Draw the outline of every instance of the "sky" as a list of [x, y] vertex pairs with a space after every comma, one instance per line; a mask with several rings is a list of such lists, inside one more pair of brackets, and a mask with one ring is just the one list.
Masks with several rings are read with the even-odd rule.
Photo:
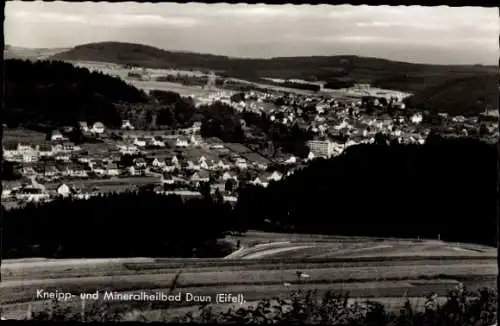
[[461, 7], [410, 7], [330, 5], [292, 5], [204, 4], [200, 3], [178, 4], [174, 3], [152, 4], [128, 2], [116, 3], [98, 3], [32, 2], [8, 1], [5, 8], [6, 17], [4, 27], [6, 45], [34, 48], [64, 48], [92, 42], [115, 41], [146, 44], [167, 50], [178, 50], [241, 57], [265, 58], [283, 56], [340, 55], [354, 55], [384, 58], [400, 61], [436, 64], [479, 64], [498, 65], [500, 21], [498, 8]]

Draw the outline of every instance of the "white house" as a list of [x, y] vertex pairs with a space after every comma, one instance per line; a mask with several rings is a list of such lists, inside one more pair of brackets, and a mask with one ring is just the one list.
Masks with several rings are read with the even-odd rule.
[[49, 166], [45, 168], [44, 175], [46, 177], [53, 177], [59, 174], [61, 172], [54, 166]]
[[143, 138], [135, 138], [133, 142], [133, 144], [139, 147], [145, 147], [146, 145], [146, 140]]
[[133, 125], [131, 124], [129, 120], [123, 120], [122, 123], [121, 129], [129, 130], [133, 130], [135, 129]]
[[134, 163], [136, 167], [143, 168], [147, 167], [147, 163], [145, 159], [143, 158], [139, 158], [134, 160]]
[[37, 162], [39, 158], [39, 152], [34, 150], [29, 150], [31, 151], [26, 151], [22, 153], [22, 157], [23, 163], [30, 163]]
[[153, 146], [160, 147], [165, 147], [165, 143], [164, 142], [159, 140], [155, 138], [154, 137], [151, 141], [151, 145]]
[[42, 145], [36, 147], [36, 149], [38, 152], [40, 156], [52, 156], [53, 154], [53, 152], [52, 147], [46, 144], [42, 144]]
[[65, 140], [65, 138], [58, 130], [54, 130], [56, 131], [53, 131], [51, 135], [51, 139], [52, 141], [56, 141]]
[[274, 171], [272, 174], [267, 177], [267, 180], [272, 181], [270, 180], [277, 181], [278, 181], [282, 179], [282, 174], [277, 171]]
[[57, 189], [57, 193], [61, 196], [66, 197], [70, 195], [71, 194], [71, 190], [69, 186], [65, 184], [61, 184]]
[[235, 165], [240, 169], [247, 169], [248, 167], [246, 160], [242, 158], [237, 158], [239, 159], [236, 159]]
[[191, 128], [193, 134], [194, 133], [199, 133], [201, 131], [201, 127], [202, 123], [198, 121], [194, 122]]
[[423, 118], [422, 114], [418, 113], [416, 114], [415, 114], [410, 118], [412, 119], [410, 119], [412, 123], [417, 124], [421, 123], [423, 119]]
[[165, 177], [162, 173], [161, 179], [161, 183], [164, 184], [168, 184], [170, 185], [175, 183], [175, 180], [171, 177], [173, 176], [169, 176]]
[[127, 168], [129, 169], [128, 170], [129, 174], [133, 176], [137, 175], [141, 175], [143, 173], [144, 169], [145, 168], [135, 166], [131, 166]]
[[89, 132], [89, 128], [88, 127], [87, 122], [83, 121], [79, 121], [81, 122], [78, 122], [79, 127], [82, 132]]
[[190, 180], [194, 182], [198, 184], [198, 183], [203, 182], [208, 182], [209, 180], [209, 175], [205, 173], [200, 172], [196, 172], [191, 176]]
[[175, 156], [171, 159], [171, 163], [176, 166], [180, 165], [179, 164], [178, 158]]
[[99, 175], [104, 175], [106, 174], [106, 170], [104, 166], [102, 164], [94, 163], [91, 167], [93, 172]]
[[268, 182], [266, 182], [262, 181], [259, 177], [255, 178], [253, 181], [249, 182], [255, 185], [259, 185], [265, 187], [269, 186], [268, 185]]
[[95, 122], [92, 127], [91, 133], [92, 132], [96, 134], [100, 134], [104, 133], [105, 129], [105, 126], [100, 122]]
[[122, 155], [133, 155], [138, 153], [139, 151], [137, 147], [138, 146], [132, 145], [121, 145], [120, 147], [119, 145], [119, 150]]
[[59, 155], [55, 157], [56, 161], [66, 162], [70, 162], [71, 160], [70, 156], [68, 155]]
[[174, 165], [164, 165], [162, 168], [163, 171], [166, 172], [172, 172], [176, 170], [178, 168]]
[[191, 135], [190, 139], [190, 143], [194, 146], [196, 146], [200, 145], [200, 141], [199, 140], [196, 136], [192, 135]]
[[166, 165], [165, 161], [160, 160], [157, 158], [155, 158], [152, 163], [153, 166], [156, 167], [164, 167]]
[[222, 176], [223, 181], [228, 181], [226, 180], [232, 179], [237, 180], [236, 176], [232, 176], [229, 172], [225, 172]]
[[267, 164], [261, 163], [256, 163], [257, 168], [261, 170], [267, 170], [268, 166]]
[[179, 148], [186, 148], [190, 145], [189, 144], [187, 140], [182, 140], [178, 138], [176, 141], [176, 142], [175, 146]]
[[212, 144], [208, 147], [211, 149], [224, 149], [224, 146], [221, 144]]
[[207, 169], [209, 169], [209, 167], [206, 161], [202, 161], [199, 165], [201, 169], [209, 170]]
[[120, 173], [120, 171], [116, 163], [113, 163], [108, 165], [106, 172], [108, 176], [118, 176]]
[[228, 164], [223, 163], [222, 159], [221, 161], [220, 159], [217, 164], [212, 167], [212, 169], [217, 170], [217, 169], [228, 170], [230, 169], [230, 165]]
[[138, 147], [145, 147], [146, 145], [146, 140], [143, 138], [135, 138], [133, 142], [134, 145]]
[[3, 199], [10, 198], [12, 193], [13, 192], [9, 189], [3, 189], [2, 191], [1, 198]]

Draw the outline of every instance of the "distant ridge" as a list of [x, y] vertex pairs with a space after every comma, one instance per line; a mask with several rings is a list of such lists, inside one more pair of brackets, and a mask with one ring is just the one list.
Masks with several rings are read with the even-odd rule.
[[254, 59], [232, 58], [220, 55], [204, 54], [182, 51], [168, 51], [147, 45], [117, 42], [101, 42], [81, 45], [52, 55], [49, 59], [67, 61], [91, 61], [133, 65], [150, 68], [213, 70], [219, 74], [251, 81], [260, 81], [264, 78], [299, 79], [310, 81], [324, 81], [328, 82], [348, 79], [360, 83], [368, 83], [378, 87], [403, 91], [415, 94], [412, 104], [424, 109], [433, 110], [455, 114], [478, 114], [482, 112], [485, 105], [497, 108], [498, 89], [497, 85], [498, 67], [479, 65], [432, 65], [398, 62], [385, 59], [362, 57], [353, 55], [331, 56], [283, 57], [264, 59]]
[[[403, 77], [410, 79], [417, 77], [437, 77], [454, 75], [465, 76], [470, 76], [487, 73], [497, 73], [498, 68], [494, 66], [470, 65], [458, 65], [452, 66], [419, 64], [350, 55], [331, 56], [281, 57], [262, 59], [235, 58], [219, 55], [197, 53], [185, 51], [169, 51], [147, 45], [118, 42], [100, 42], [81, 45], [52, 55], [49, 59], [68, 61], [93, 61], [135, 65], [148, 68], [209, 69], [221, 71], [233, 77], [240, 77], [244, 79], [259, 79], [264, 77], [288, 79], [321, 80], [328, 80], [347, 76], [360, 81], [374, 84], [396, 77]], [[415, 86], [402, 81], [401, 86], [403, 91], [416, 92]]]
[[9, 45], [6, 45], [4, 51], [4, 59], [10, 59], [39, 60], [46, 59], [58, 53], [67, 51], [71, 48], [33, 48], [17, 47]]
[[[368, 60], [386, 64], [407, 65], [417, 67], [441, 67], [468, 68], [484, 69], [488, 72], [497, 67], [479, 64], [469, 65], [443, 65], [412, 63], [372, 57], [366, 57], [355, 55], [337, 55], [325, 56], [325, 55], [277, 57], [265, 58], [243, 58], [221, 55], [217, 55], [205, 53], [198, 53], [193, 51], [183, 50], [167, 50], [148, 45], [133, 43], [108, 41], [84, 44], [73, 47], [54, 55], [54, 59], [73, 60], [84, 60], [83, 58], [89, 56], [94, 59], [86, 61], [100, 61], [95, 59], [95, 56], [100, 56], [111, 62], [115, 62], [125, 60], [127, 56], [130, 59], [139, 59], [144, 62], [148, 55], [158, 59], [168, 59], [167, 55], [182, 55], [196, 58], [215, 59], [231, 61], [245, 61], [245, 63], [250, 61], [261, 62], [271, 62], [279, 60], [289, 61], [296, 60], [323, 61], [327, 59], [337, 59], [339, 65], [350, 60]], [[112, 50], [122, 50], [124, 51], [120, 56]], [[155, 57], [159, 55], [164, 58]], [[70, 57], [75, 59], [66, 59]], [[135, 53], [134, 55], [128, 51]]]

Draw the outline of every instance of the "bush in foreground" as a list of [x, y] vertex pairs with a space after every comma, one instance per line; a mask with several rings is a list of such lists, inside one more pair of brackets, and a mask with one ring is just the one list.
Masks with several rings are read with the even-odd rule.
[[497, 311], [497, 292], [486, 288], [476, 292], [470, 292], [463, 289], [458, 289], [450, 292], [446, 301], [442, 304], [438, 304], [436, 296], [431, 296], [427, 299], [424, 309], [420, 310], [415, 309], [407, 299], [400, 312], [387, 311], [382, 304], [375, 302], [351, 303], [347, 295], [337, 294], [331, 291], [326, 293], [320, 301], [313, 291], [294, 293], [291, 298], [285, 299], [261, 300], [255, 307], [241, 308], [236, 310], [230, 309], [225, 312], [215, 313], [212, 306], [204, 306], [196, 316], [190, 312], [181, 317], [173, 317], [168, 309], [153, 311], [146, 309], [135, 309], [128, 311], [107, 305], [93, 308], [84, 314], [61, 308], [53, 308], [51, 315], [46, 312], [32, 314], [31, 319], [40, 320], [121, 321], [132, 320], [145, 322], [154, 321], [201, 323], [280, 323], [307, 324], [391, 326], [442, 325], [450, 326], [457, 325], [489, 326], [495, 324]]

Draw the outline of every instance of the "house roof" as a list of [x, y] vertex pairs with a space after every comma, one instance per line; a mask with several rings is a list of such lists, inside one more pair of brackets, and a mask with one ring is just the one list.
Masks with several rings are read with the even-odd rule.
[[64, 184], [59, 185], [57, 189], [59, 190], [59, 189], [63, 188], [63, 187], [68, 189], [69, 191], [70, 187], [69, 186], [63, 183]]
[[209, 173], [205, 171], [201, 170], [202, 171], [195, 172], [191, 177], [192, 180], [201, 179], [208, 179], [209, 177]]

